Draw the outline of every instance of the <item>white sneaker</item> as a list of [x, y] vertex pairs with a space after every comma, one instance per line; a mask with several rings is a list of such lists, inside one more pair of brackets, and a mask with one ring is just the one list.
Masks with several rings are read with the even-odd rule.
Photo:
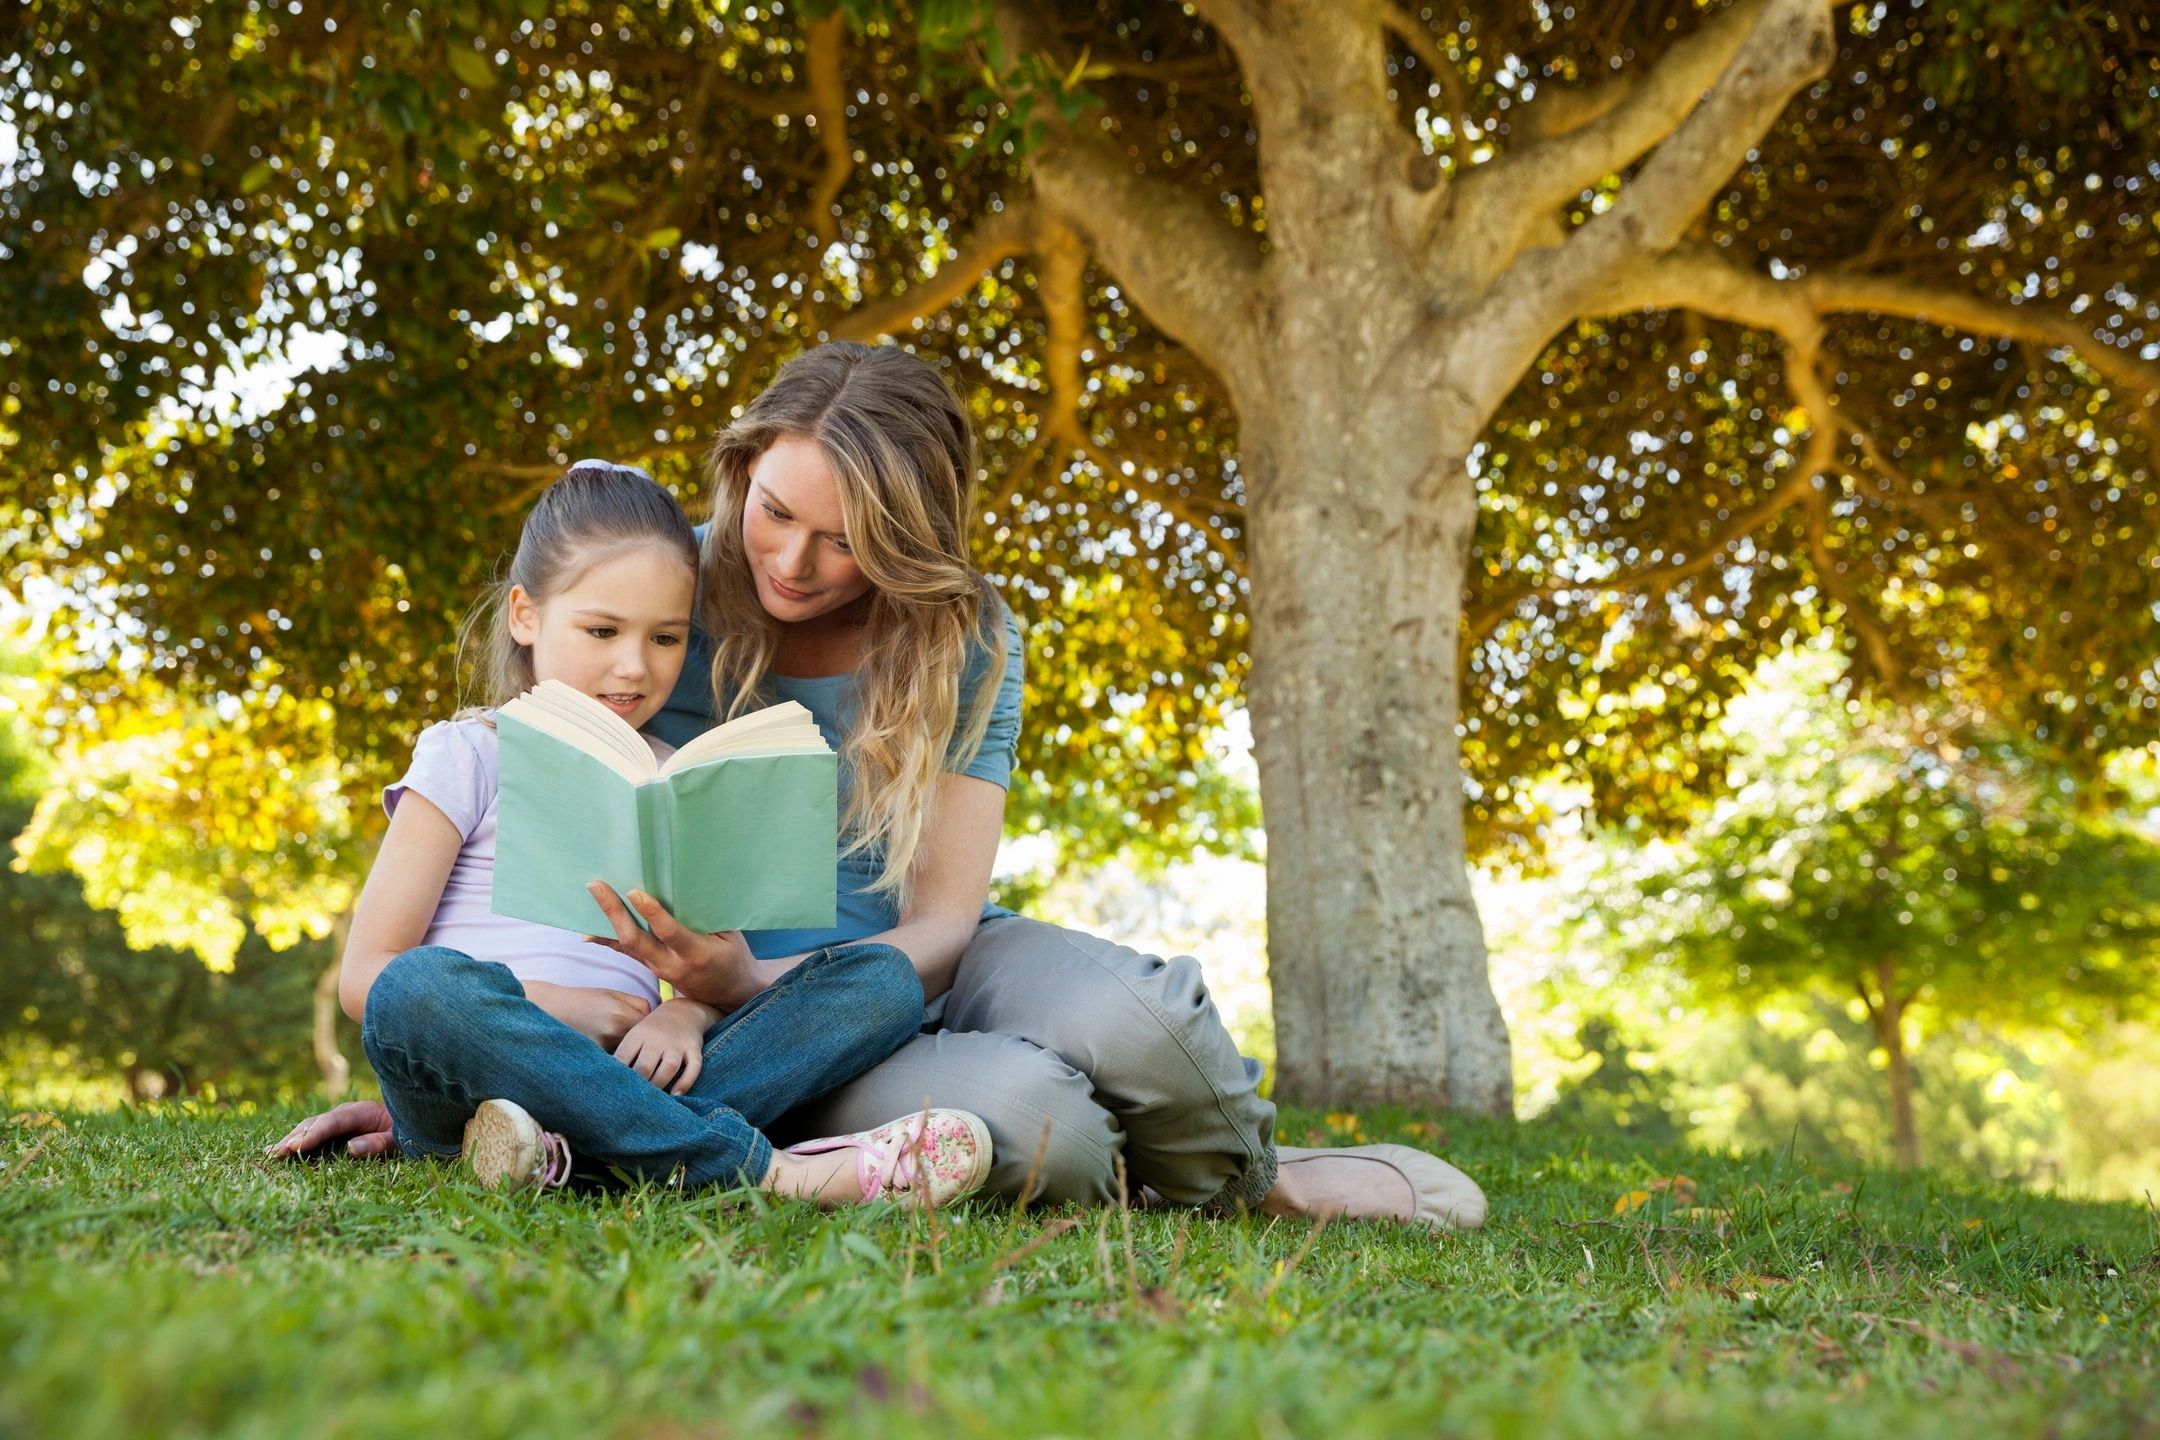
[[571, 1175], [572, 1155], [567, 1141], [558, 1133], [543, 1130], [530, 1114], [511, 1100], [495, 1099], [483, 1103], [463, 1130], [462, 1160], [486, 1189], [510, 1192], [532, 1188], [547, 1189], [566, 1184]]

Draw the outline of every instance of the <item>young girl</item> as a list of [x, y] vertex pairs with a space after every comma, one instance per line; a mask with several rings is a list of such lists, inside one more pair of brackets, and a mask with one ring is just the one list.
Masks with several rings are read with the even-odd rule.
[[[830, 1203], [926, 1190], [943, 1204], [979, 1186], [991, 1158], [983, 1124], [968, 1112], [923, 1109], [872, 1130], [775, 1152], [758, 1127], [859, 1074], [919, 1032], [923, 992], [907, 957], [887, 945], [840, 945], [810, 955], [770, 990], [728, 1012], [681, 997], [661, 1003], [652, 971], [632, 958], [572, 933], [492, 914], [498, 748], [491, 709], [467, 712], [422, 732], [407, 774], [383, 794], [391, 824], [358, 905], [341, 965], [340, 992], [383, 1087], [386, 1105], [360, 1101], [304, 1121], [269, 1150], [290, 1157], [346, 1139], [348, 1154], [461, 1155], [489, 1187], [555, 1186], [568, 1180], [574, 1155], [642, 1177], [762, 1188]], [[640, 470], [582, 461], [543, 494], [526, 522], [508, 577], [496, 590], [484, 669], [491, 707], [548, 678], [571, 684], [638, 728], [658, 713], [683, 667], [698, 559], [691, 527], [674, 499]]]

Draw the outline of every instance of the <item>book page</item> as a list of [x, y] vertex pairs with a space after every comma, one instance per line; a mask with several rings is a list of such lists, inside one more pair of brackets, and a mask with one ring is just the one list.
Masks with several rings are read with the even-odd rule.
[[805, 754], [828, 754], [832, 752], [810, 712], [798, 702], [789, 701], [741, 716], [690, 740], [660, 767], [659, 774], [672, 774], [696, 765], [734, 756]]
[[659, 773], [648, 742], [633, 728], [598, 701], [562, 681], [549, 679], [501, 707], [500, 711], [602, 762], [634, 784], [653, 778]]

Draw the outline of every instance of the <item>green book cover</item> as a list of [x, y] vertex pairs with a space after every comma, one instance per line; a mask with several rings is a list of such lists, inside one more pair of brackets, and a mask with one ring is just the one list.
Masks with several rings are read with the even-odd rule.
[[[837, 760], [802, 711], [810, 742], [765, 711], [720, 728], [748, 731], [732, 744], [719, 730], [698, 738], [659, 768], [641, 736], [597, 703], [564, 685], [548, 698], [553, 716], [531, 706], [539, 689], [497, 712], [500, 776], [493, 912], [586, 934], [611, 935], [612, 927], [584, 886], [603, 879], [621, 895], [636, 887], [656, 896], [682, 924], [700, 931], [825, 927], [836, 923]], [[755, 753], [814, 743], [816, 751]]]

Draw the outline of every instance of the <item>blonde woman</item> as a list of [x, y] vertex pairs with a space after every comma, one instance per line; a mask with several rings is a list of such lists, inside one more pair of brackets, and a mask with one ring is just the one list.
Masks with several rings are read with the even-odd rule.
[[[633, 897], [651, 930], [638, 927], [613, 894], [598, 896], [616, 926], [614, 945], [720, 1017], [831, 945], [875, 941], [906, 953], [927, 997], [922, 1034], [848, 1085], [784, 1118], [780, 1128], [806, 1134], [842, 1133], [924, 1104], [969, 1110], [987, 1121], [995, 1160], [986, 1190], [1058, 1200], [1114, 1200], [1120, 1153], [1132, 1183], [1172, 1203], [1279, 1214], [1383, 1217], [1447, 1228], [1480, 1224], [1485, 1204], [1475, 1184], [1439, 1160], [1403, 1147], [1279, 1153], [1272, 1143], [1274, 1109], [1256, 1093], [1261, 1067], [1236, 1053], [1190, 957], [1163, 959], [985, 905], [1019, 738], [1022, 653], [1018, 623], [967, 558], [977, 454], [964, 410], [930, 366], [901, 350], [835, 342], [798, 357], [719, 439], [711, 456], [713, 516], [701, 535], [698, 632], [676, 691], [648, 728], [675, 745], [732, 714], [789, 699], [808, 706], [843, 759], [838, 925], [827, 931], [688, 933], [647, 897]], [[708, 1018], [679, 1006], [686, 1028]]]

